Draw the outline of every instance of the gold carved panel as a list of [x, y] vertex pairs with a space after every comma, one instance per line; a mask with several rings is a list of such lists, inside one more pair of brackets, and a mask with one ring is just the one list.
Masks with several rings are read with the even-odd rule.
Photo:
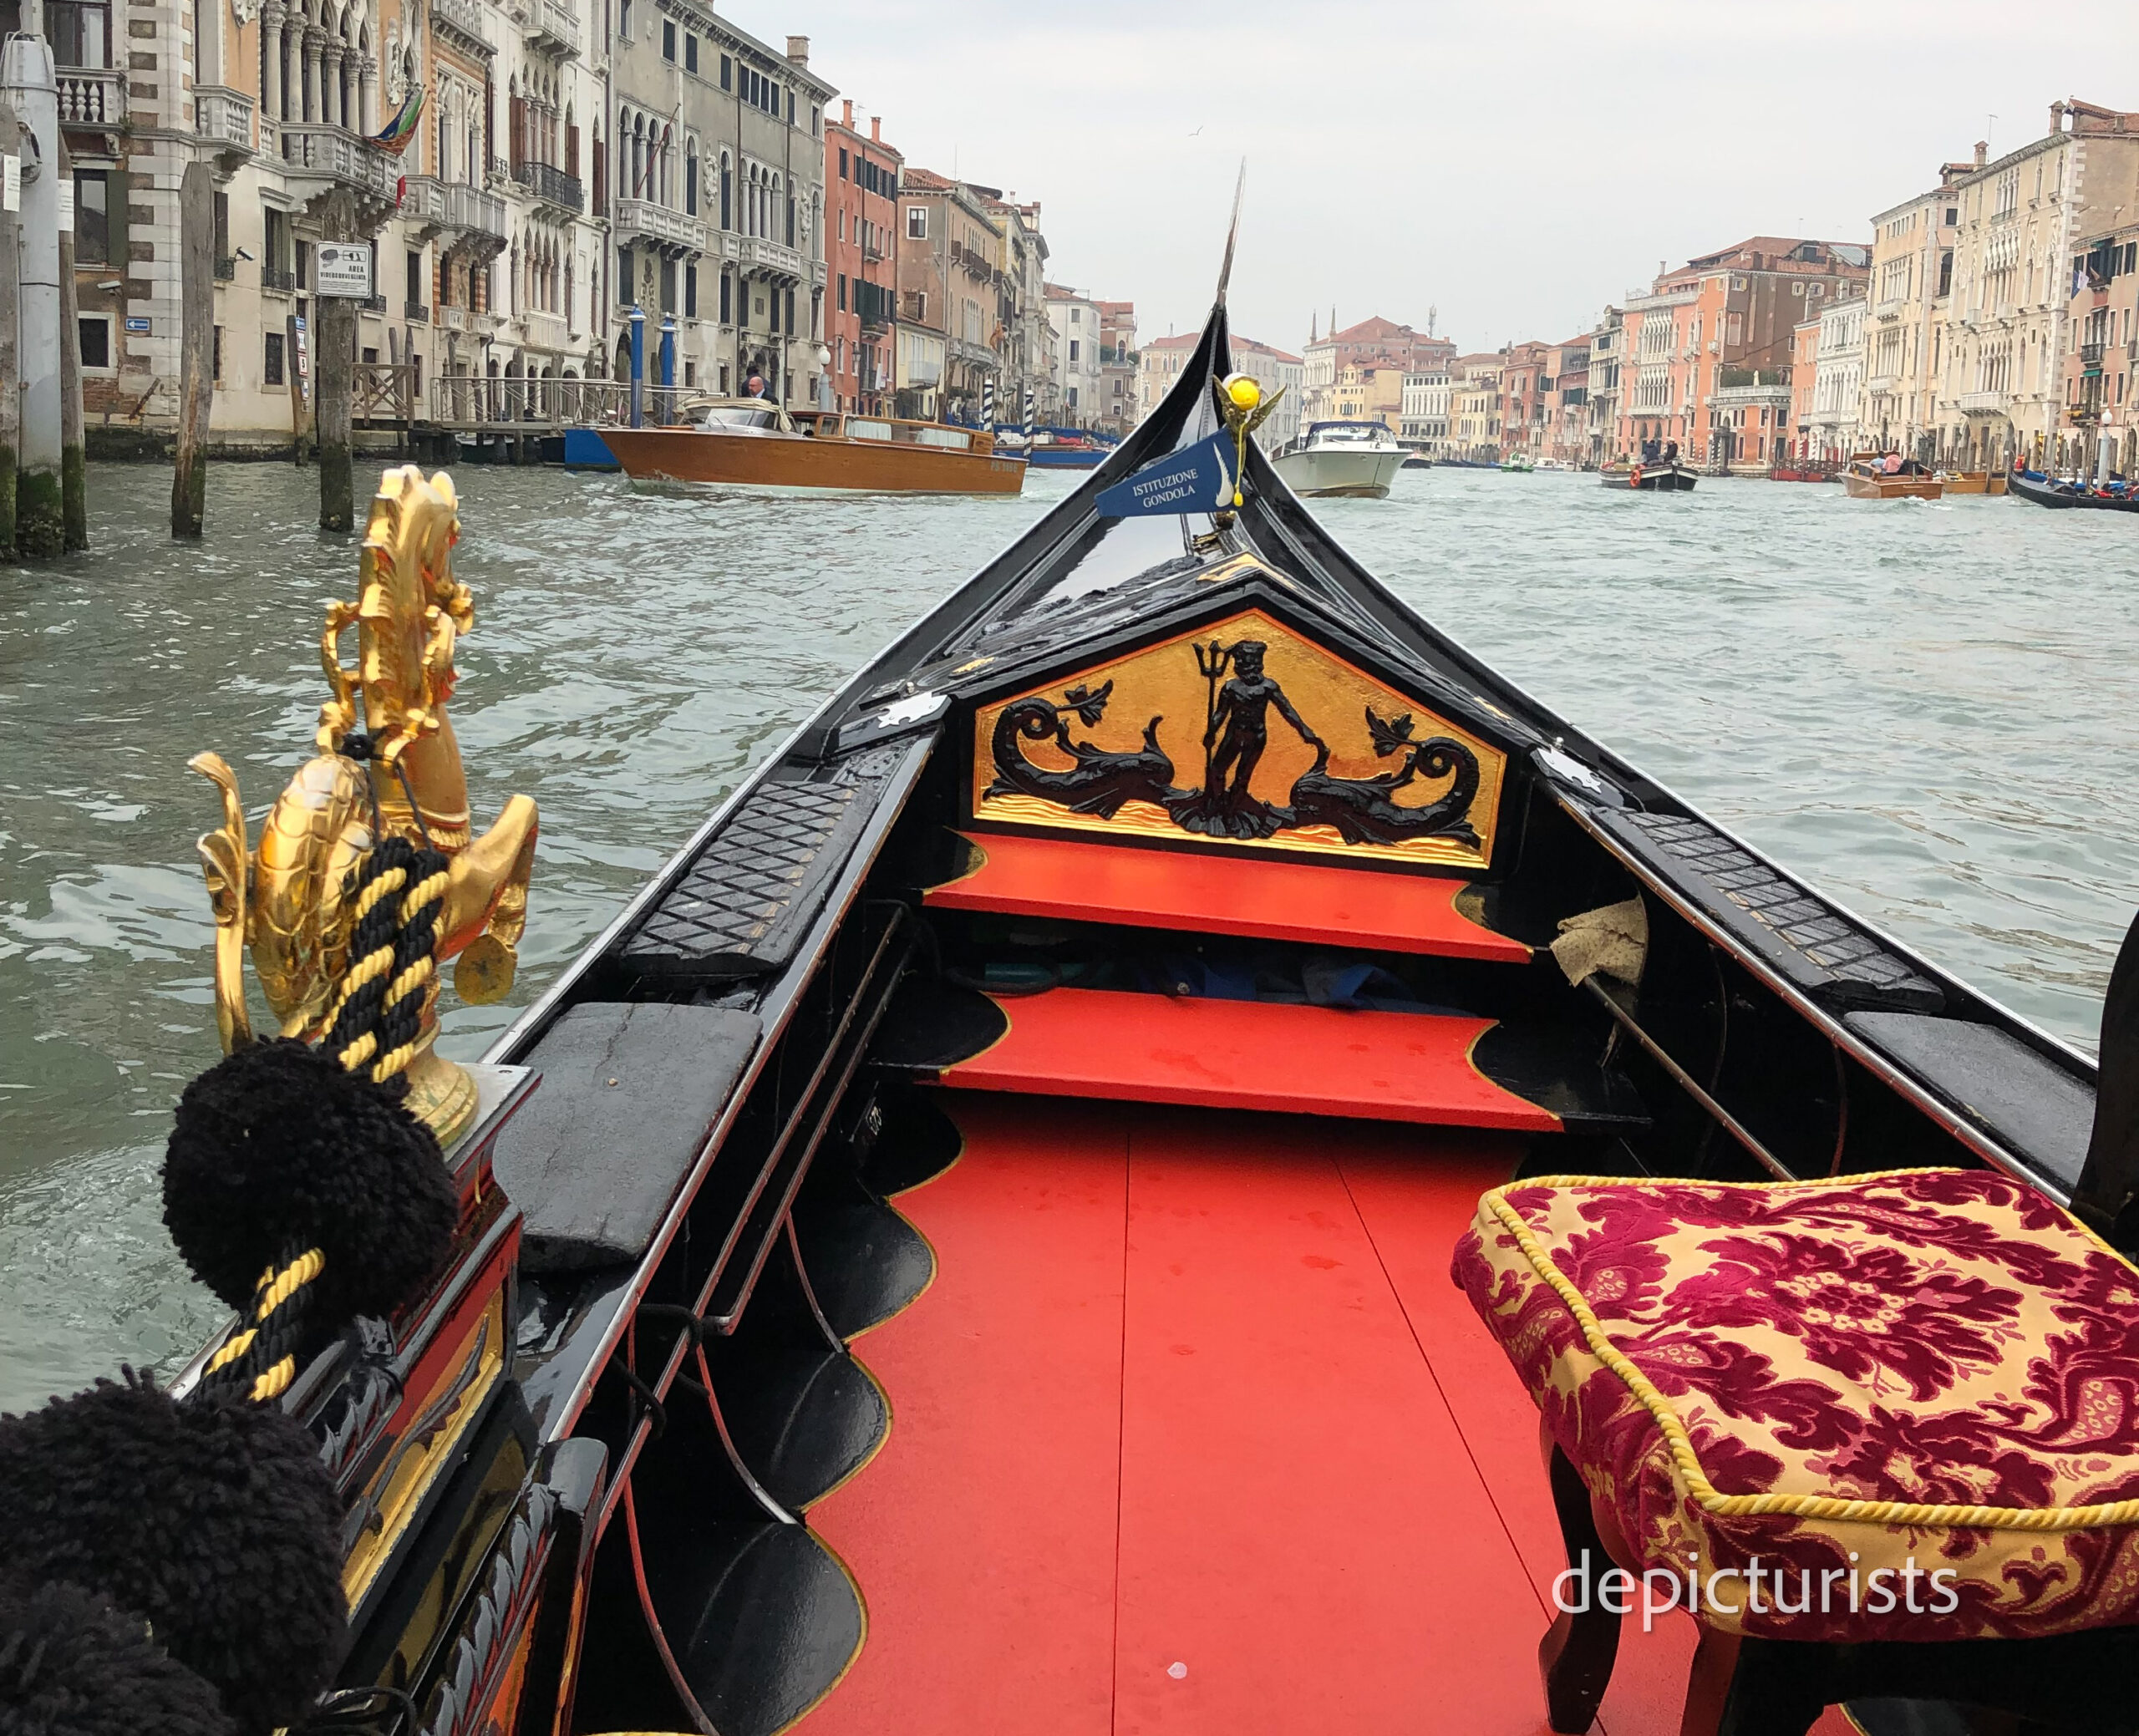
[[977, 716], [970, 812], [978, 821], [1155, 839], [1201, 839], [1252, 849], [1315, 852], [1411, 864], [1483, 869], [1491, 864], [1506, 756], [1256, 608], [1059, 681], [983, 707]]

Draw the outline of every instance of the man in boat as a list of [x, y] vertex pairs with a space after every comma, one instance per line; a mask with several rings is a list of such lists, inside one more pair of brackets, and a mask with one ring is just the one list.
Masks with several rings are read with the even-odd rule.
[[1679, 445], [1674, 439], [1665, 443], [1663, 456], [1663, 461], [1669, 464], [1675, 465], [1678, 460]]
[[1305, 723], [1277, 681], [1264, 673], [1263, 661], [1268, 647], [1263, 642], [1243, 639], [1232, 648], [1232, 676], [1222, 688], [1202, 742], [1209, 754], [1207, 792], [1232, 810], [1243, 810], [1255, 799], [1248, 794], [1251, 779], [1268, 743], [1267, 712], [1272, 704], [1308, 745], [1321, 750], [1325, 744]]
[[748, 398], [764, 399], [766, 394], [765, 382], [761, 375], [753, 370], [748, 376], [744, 383], [744, 395]]

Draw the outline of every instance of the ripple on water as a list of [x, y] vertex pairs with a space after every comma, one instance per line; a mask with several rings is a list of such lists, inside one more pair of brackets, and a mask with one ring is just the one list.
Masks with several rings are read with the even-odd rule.
[[[1337, 536], [1406, 599], [1519, 684], [1866, 916], [2051, 1028], [2091, 1047], [2103, 982], [2139, 889], [2139, 804], [2131, 801], [2132, 718], [2139, 713], [2139, 591], [2128, 585], [2134, 526], [2117, 515], [2047, 514], [2006, 500], [1953, 500], [1928, 512], [1843, 500], [1834, 489], [1705, 480], [1694, 495], [1637, 498], [1579, 476], [1404, 472], [1390, 501], [1323, 503]], [[315, 475], [266, 464], [213, 470], [206, 542], [186, 548], [165, 536], [168, 472], [101, 466], [92, 473], [95, 557], [47, 572], [0, 571], [0, 1407], [74, 1386], [121, 1360], [175, 1365], [217, 1315], [177, 1267], [160, 1226], [155, 1164], [176, 1089], [213, 1056], [207, 921], [191, 840], [216, 817], [213, 792], [183, 762], [211, 746], [236, 766], [256, 817], [297, 761], [323, 694], [312, 652], [321, 600], [353, 589], [354, 545], [313, 531]], [[447, 1052], [474, 1056], [551, 980], [737, 780], [819, 698], [1073, 485], [1044, 476], [1021, 501], [719, 501], [633, 495], [611, 478], [476, 468], [460, 472], [466, 536], [456, 558], [478, 601], [455, 710], [479, 817], [525, 789], [543, 810], [531, 930], [511, 1002], [448, 1013]]]

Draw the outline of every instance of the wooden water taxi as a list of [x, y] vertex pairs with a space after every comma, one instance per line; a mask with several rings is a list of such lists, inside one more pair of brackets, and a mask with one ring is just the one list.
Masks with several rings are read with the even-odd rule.
[[2002, 471], [1983, 470], [1979, 471], [1949, 471], [1940, 474], [1944, 492], [1949, 495], [2002, 495], [2007, 492], [2007, 478]]
[[[447, 1160], [451, 1234], [407, 1294], [281, 1331], [279, 1278], [180, 1385], [266, 1366], [332, 1486], [323, 1530], [347, 1632], [242, 1703], [246, 1734], [317, 1718], [384, 1732], [1034, 1733], [1554, 1729], [1785, 1736], [2128, 1727], [2139, 1600], [2139, 928], [2110, 979], [2098, 1069], [1793, 876], [1469, 653], [1368, 574], [1247, 445], [1237, 509], [1103, 519], [1104, 486], [1214, 436], [1230, 358], [1223, 293], [1178, 383], [1107, 467], [927, 612], [777, 747], [491, 1049]], [[417, 688], [373, 694], [396, 615], [365, 607], [369, 736], [348, 736], [352, 685], [289, 800], [344, 830], [275, 830], [379, 884], [378, 856], [461, 782], [428, 761], [404, 810], [368, 806], [421, 729], [440, 647], [401, 665]], [[146, 1681], [145, 1644], [232, 1699], [277, 1626], [196, 1633], [80, 1543], [13, 1556], [15, 1571], [75, 1574], [135, 1619], [90, 1636]], [[511, 954], [467, 936], [526, 906], [506, 872], [533, 817], [440, 869], [480, 988]], [[249, 876], [234, 783], [226, 834], [207, 842], [222, 1009], [270, 850]], [[72, 1521], [28, 1498], [60, 1424], [0, 1424], [0, 1495], [39, 1538]], [[277, 1133], [203, 1076], [173, 1141], [212, 1171], [218, 1140]], [[421, 952], [420, 911], [360, 896], [372, 945]], [[466, 618], [438, 553], [409, 561], [404, 602]], [[229, 1563], [247, 1593], [289, 1598], [304, 1566], [275, 1554]], [[254, 1212], [207, 1212], [180, 1165], [165, 1194], [230, 1241]], [[57, 1594], [0, 1607], [18, 1632], [51, 1630]], [[340, 997], [329, 976], [293, 1027]], [[435, 515], [412, 548], [450, 548]]]
[[988, 432], [948, 424], [833, 412], [790, 411], [758, 398], [704, 400], [686, 407], [687, 427], [603, 428], [601, 439], [632, 480], [705, 490], [808, 494], [851, 492], [1018, 494], [1028, 466], [1024, 458], [998, 454]]
[[1945, 489], [1940, 480], [1912, 459], [1905, 462], [1900, 470], [1890, 474], [1881, 468], [1880, 454], [1868, 453], [1854, 455], [1842, 471], [1842, 480], [1847, 498], [1869, 500], [1916, 499], [1938, 500]]

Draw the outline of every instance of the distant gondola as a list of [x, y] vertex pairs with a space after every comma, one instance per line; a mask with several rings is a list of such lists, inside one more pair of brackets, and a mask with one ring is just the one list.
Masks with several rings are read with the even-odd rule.
[[2041, 473], [2016, 470], [2007, 479], [2007, 492], [2011, 495], [2047, 508], [2104, 510], [2128, 512], [2139, 510], [2139, 499], [2128, 495], [2101, 494], [2082, 484], [2060, 482]]
[[[2057, 1723], [2129, 1718], [2139, 1439], [2129, 1421], [2139, 1280], [2098, 1241], [2139, 1241], [2139, 946], [2112, 979], [2098, 1068], [1769, 860], [1431, 626], [1349, 556], [1247, 439], [1237, 508], [1103, 519], [1101, 491], [1227, 429], [1214, 384], [1232, 373], [1224, 289], [1176, 387], [1096, 472], [813, 710], [490, 1050], [478, 1129], [455, 1150], [474, 1214], [429, 1301], [337, 1338], [290, 1388], [346, 1489], [353, 1633], [341, 1679], [396, 1731], [1125, 1731], [1587, 1728], [1613, 1673], [1615, 1570], [1718, 1584], [1757, 1557], [1836, 1574], [1933, 1563], [1964, 1589], [1954, 1607], [1836, 1601], [1820, 1615], [1703, 1615], [1688, 1690], [1691, 1628], [1628, 1624], [1611, 1726], [1804, 1732], [1840, 1699], [1873, 1732], [1976, 1727], [1898, 1705], [1948, 1697]], [[1589, 1590], [1538, 1646], [1565, 1547]]]

